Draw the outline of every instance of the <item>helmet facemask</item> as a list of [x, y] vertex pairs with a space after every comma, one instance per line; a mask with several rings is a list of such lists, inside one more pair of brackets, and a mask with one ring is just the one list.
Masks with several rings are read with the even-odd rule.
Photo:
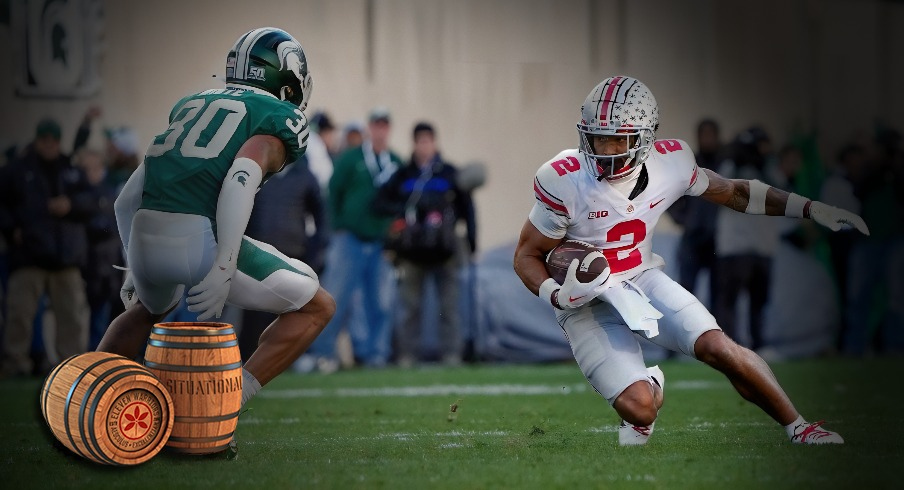
[[[595, 178], [600, 181], [605, 178], [610, 181], [620, 180], [632, 174], [634, 169], [638, 167], [646, 160], [654, 139], [654, 129], [645, 127], [620, 127], [617, 121], [613, 121], [603, 127], [578, 124], [579, 138], [579, 148], [592, 164], [588, 169]], [[593, 144], [595, 137], [627, 138], [627, 150], [622, 153], [607, 154], [599, 153]]]

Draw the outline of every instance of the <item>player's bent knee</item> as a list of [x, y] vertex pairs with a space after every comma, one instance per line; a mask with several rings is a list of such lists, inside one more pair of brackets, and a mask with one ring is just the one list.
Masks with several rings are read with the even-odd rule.
[[336, 303], [331, 294], [321, 287], [317, 291], [312, 299], [306, 304], [299, 311], [313, 315], [317, 320], [318, 326], [322, 329], [327, 325], [334, 315], [336, 310]]
[[711, 330], [701, 335], [697, 340], [694, 346], [694, 353], [698, 360], [718, 369], [726, 367], [731, 364], [738, 355], [738, 350], [743, 349], [720, 330]]
[[653, 423], [657, 417], [658, 411], [655, 402], [652, 387], [648, 381], [637, 381], [624, 390], [616, 399], [613, 406], [622, 418], [636, 425], [649, 425]]

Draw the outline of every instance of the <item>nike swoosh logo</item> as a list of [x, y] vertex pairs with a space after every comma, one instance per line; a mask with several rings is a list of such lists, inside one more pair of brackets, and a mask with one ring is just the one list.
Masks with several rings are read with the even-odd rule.
[[573, 297], [569, 296], [569, 302], [573, 302], [582, 298], [586, 296], [587, 295], [583, 295], [578, 297]]
[[663, 201], [664, 201], [664, 198], [654, 203], [651, 203], [650, 206], [651, 209], [658, 205], [659, 204]]

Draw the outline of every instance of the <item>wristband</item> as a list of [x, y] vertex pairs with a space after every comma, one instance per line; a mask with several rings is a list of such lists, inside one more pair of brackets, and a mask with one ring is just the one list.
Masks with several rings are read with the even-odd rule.
[[785, 210], [785, 216], [797, 218], [809, 218], [809, 209], [812, 201], [796, 193], [791, 193], [788, 197]]
[[557, 296], [560, 286], [553, 278], [549, 278], [542, 283], [541, 283], [538, 294], [540, 298], [546, 301], [555, 308], [561, 310], [565, 309], [559, 305]]

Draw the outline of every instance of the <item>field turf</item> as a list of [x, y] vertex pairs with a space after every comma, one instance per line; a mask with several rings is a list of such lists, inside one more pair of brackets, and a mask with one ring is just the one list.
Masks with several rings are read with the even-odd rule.
[[346, 371], [327, 376], [283, 374], [254, 399], [238, 424], [238, 459], [180, 456], [165, 451], [146, 464], [127, 468], [103, 467], [83, 460], [55, 443], [36, 408], [40, 379], [0, 380], [0, 486], [8, 489], [31, 488], [248, 488], [448, 488], [459, 489], [486, 488], [770, 488], [902, 488], [896, 478], [904, 459], [904, 426], [901, 422], [900, 360], [878, 359], [869, 361], [827, 360], [775, 364], [773, 368], [801, 412], [812, 420], [825, 417], [827, 427], [840, 432], [848, 442], [842, 446], [804, 447], [790, 444], [781, 428], [756, 408], [741, 400], [721, 375], [697, 363], [674, 361], [661, 363], [667, 377], [666, 402], [648, 446], [618, 448], [615, 430], [619, 418], [590, 387], [573, 363], [535, 366], [504, 365], [452, 368], [429, 367], [412, 370]]

